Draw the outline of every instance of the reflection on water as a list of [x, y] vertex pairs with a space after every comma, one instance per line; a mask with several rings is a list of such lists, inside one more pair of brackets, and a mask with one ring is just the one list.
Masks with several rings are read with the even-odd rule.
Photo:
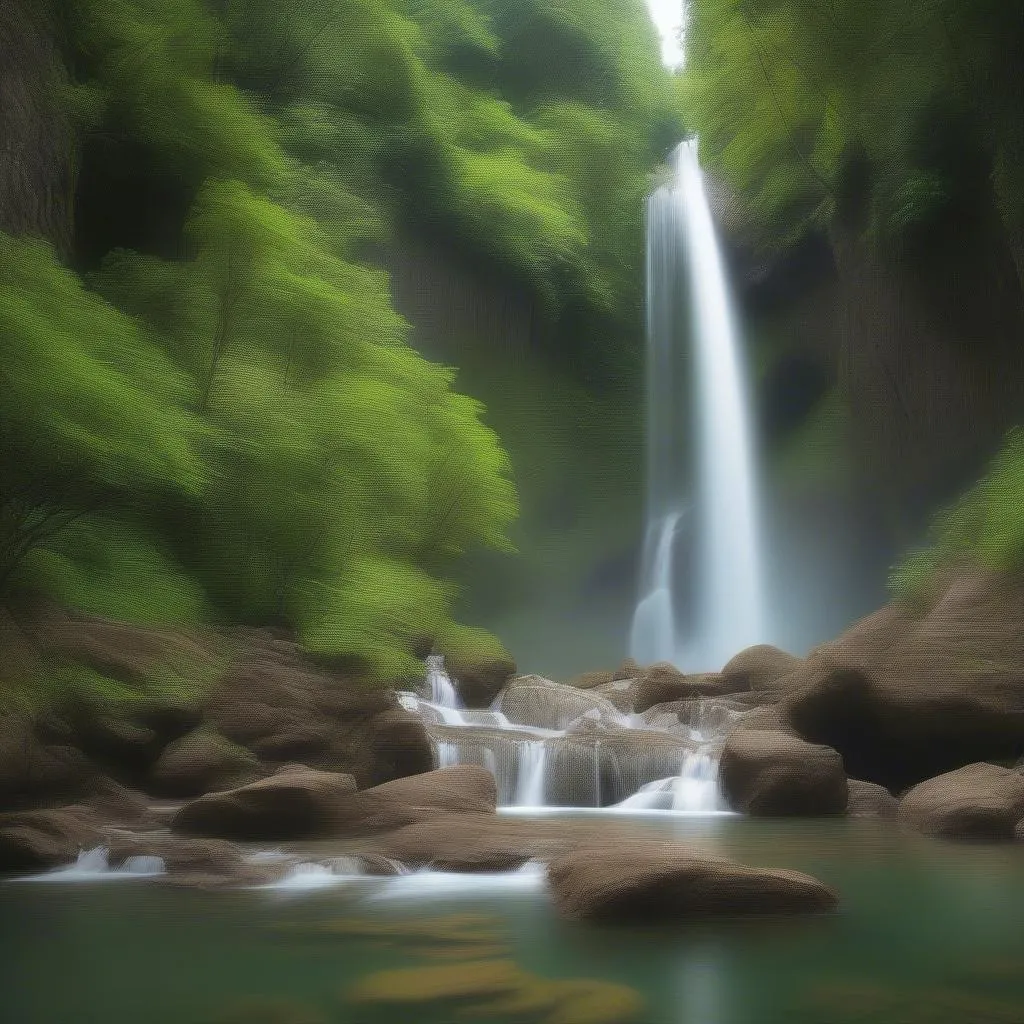
[[[310, 1020], [352, 1024], [441, 1021], [445, 1024], [544, 1020], [557, 996], [578, 1008], [599, 998], [585, 985], [600, 982], [626, 1006], [639, 995], [647, 1006], [635, 1024], [977, 1024], [1020, 1024], [1024, 1019], [1024, 859], [1019, 848], [943, 845], [861, 822], [759, 822], [734, 818], [682, 818], [664, 815], [616, 821], [615, 828], [653, 829], [752, 864], [805, 870], [839, 890], [844, 904], [836, 917], [786, 921], [682, 921], [679, 927], [600, 928], [561, 920], [553, 914], [536, 868], [496, 878], [424, 872], [386, 878], [354, 877], [346, 885], [298, 888], [285, 899], [265, 890], [207, 892], [177, 889], [142, 878], [133, 885], [0, 885], [0, 983], [5, 1019], [24, 1024], [198, 1024], [211, 1021], [240, 1000], [257, 1000], [267, 1007], [299, 1005]], [[549, 1006], [543, 1014], [503, 1017], [424, 1013], [414, 1005], [352, 1009], [342, 995], [371, 975], [415, 967], [462, 965], [483, 960], [509, 961], [519, 973], [515, 998]], [[252, 1015], [230, 1018], [240, 1024], [292, 1018]], [[321, 848], [308, 861], [329, 864], [333, 853]]]

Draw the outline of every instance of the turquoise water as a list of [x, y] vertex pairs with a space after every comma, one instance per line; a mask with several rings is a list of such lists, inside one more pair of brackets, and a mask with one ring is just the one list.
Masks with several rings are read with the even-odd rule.
[[810, 872], [840, 890], [843, 909], [834, 917], [801, 921], [681, 921], [676, 927], [611, 929], [561, 921], [551, 912], [541, 881], [522, 876], [494, 885], [472, 878], [462, 890], [407, 891], [419, 882], [374, 880], [312, 892], [180, 890], [143, 881], [70, 884], [0, 884], [0, 1019], [15, 1023], [192, 1024], [220, 1019], [282, 1023], [303, 1017], [222, 1016], [240, 997], [296, 1001], [327, 1022], [473, 1022], [478, 1018], [447, 1008], [430, 1015], [418, 1008], [371, 1012], [346, 1005], [344, 991], [358, 979], [376, 970], [428, 963], [406, 941], [314, 933], [310, 926], [343, 918], [394, 924], [469, 912], [491, 915], [495, 940], [521, 967], [546, 978], [593, 978], [631, 986], [648, 1001], [639, 1024], [827, 1024], [861, 1020], [887, 1024], [1024, 1024], [1024, 847], [947, 846], [870, 824], [644, 817], [635, 827], [669, 832], [752, 864], [793, 867]]

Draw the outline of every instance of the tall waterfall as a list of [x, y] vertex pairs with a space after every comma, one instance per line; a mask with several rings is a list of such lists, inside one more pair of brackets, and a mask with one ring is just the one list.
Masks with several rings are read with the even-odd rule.
[[[640, 664], [665, 659], [690, 670], [719, 668], [737, 651], [764, 639], [761, 569], [757, 529], [756, 475], [739, 338], [731, 306], [723, 258], [713, 224], [695, 140], [685, 141], [672, 153], [671, 179], [650, 196], [647, 207], [646, 306], [647, 310], [648, 465], [646, 523], [640, 594], [631, 632], [630, 653]], [[695, 610], [692, 635], [681, 637], [676, 615], [679, 580], [674, 567], [674, 539], [683, 522], [693, 532], [698, 558], [696, 576], [686, 581]], [[696, 476], [691, 511], [686, 502], [684, 439], [692, 435], [697, 443]], [[680, 384], [688, 337], [692, 340], [692, 394], [696, 417], [684, 416], [688, 405]]]

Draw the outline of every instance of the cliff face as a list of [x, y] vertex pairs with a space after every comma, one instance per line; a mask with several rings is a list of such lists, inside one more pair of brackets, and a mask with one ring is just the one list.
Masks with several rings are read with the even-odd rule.
[[46, 0], [6, 0], [0, 20], [0, 230], [16, 235], [40, 235], [52, 242], [63, 256], [70, 251], [73, 184], [72, 131], [57, 95], [63, 81], [63, 69], [55, 40], [54, 17]]

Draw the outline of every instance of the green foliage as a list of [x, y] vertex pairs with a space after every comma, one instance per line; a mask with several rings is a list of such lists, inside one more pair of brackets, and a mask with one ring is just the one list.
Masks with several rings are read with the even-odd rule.
[[[810, 5], [792, 0], [699, 0], [691, 5], [688, 68], [680, 83], [684, 108], [701, 140], [703, 155], [727, 178], [768, 240], [786, 240], [812, 223], [824, 224], [855, 213], [851, 226], [891, 245], [912, 230], [940, 218], [956, 199], [985, 187], [986, 174], [974, 171], [969, 154], [981, 149], [1012, 244], [1020, 246], [1024, 201], [1009, 183], [1024, 180], [1024, 129], [1019, 115], [1024, 86], [1018, 60], [1024, 29], [1018, 6], [993, 0], [848, 0]], [[850, 158], [859, 153], [864, 169], [851, 193]]]
[[954, 504], [936, 516], [927, 545], [910, 553], [894, 571], [890, 579], [890, 588], [897, 594], [908, 599], [918, 598], [927, 591], [941, 570], [962, 561], [969, 561], [997, 571], [1018, 571], [1024, 567], [1024, 474], [1024, 431], [1016, 429], [1009, 434], [1003, 447], [993, 460], [985, 477]]
[[[489, 262], [534, 291], [554, 336], [597, 354], [638, 332], [641, 204], [651, 168], [674, 133], [673, 98], [645, 12], [634, 0], [519, 5], [493, 0], [260, 0], [75, 0], [59, 8], [67, 74], [58, 97], [75, 131], [80, 229], [71, 264], [88, 270], [80, 279], [42, 241], [0, 238], [0, 470], [0, 587], [30, 586], [89, 611], [152, 623], [205, 620], [290, 626], [318, 654], [349, 657], [378, 677], [406, 674], [427, 639], [454, 653], [502, 651], [495, 640], [450, 621], [459, 561], [476, 547], [512, 551], [507, 532], [518, 508], [508, 458], [478, 403], [455, 392], [453, 371], [423, 359], [408, 346], [408, 327], [393, 308], [388, 277], [366, 262], [367, 245], [418, 229]], [[599, 341], [590, 337], [599, 316], [608, 324]], [[124, 197], [102, 184], [128, 180]]]

